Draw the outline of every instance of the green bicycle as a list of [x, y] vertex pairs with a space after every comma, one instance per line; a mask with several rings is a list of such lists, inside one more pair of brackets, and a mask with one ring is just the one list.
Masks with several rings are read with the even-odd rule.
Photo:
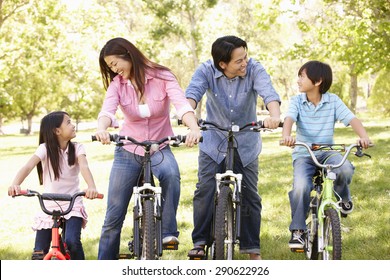
[[[301, 146], [306, 148], [315, 164], [319, 168], [313, 178], [313, 189], [311, 194], [309, 211], [306, 220], [307, 229], [304, 235], [305, 241], [304, 249], [291, 249], [295, 252], [300, 252], [305, 253], [307, 259], [314, 260], [322, 259], [325, 260], [341, 260], [342, 256], [342, 238], [340, 218], [343, 214], [341, 212], [341, 200], [336, 197], [333, 187], [333, 184], [336, 178], [336, 174], [333, 170], [342, 166], [354, 148], [356, 148], [355, 155], [359, 157], [370, 156], [364, 153], [362, 147], [357, 144], [352, 144], [348, 146], [341, 144], [312, 144], [312, 147], [302, 142], [296, 142], [294, 146]], [[319, 163], [313, 151], [319, 151], [317, 150], [342, 152], [344, 154], [341, 160], [338, 164]], [[282, 141], [280, 144], [283, 145]]]

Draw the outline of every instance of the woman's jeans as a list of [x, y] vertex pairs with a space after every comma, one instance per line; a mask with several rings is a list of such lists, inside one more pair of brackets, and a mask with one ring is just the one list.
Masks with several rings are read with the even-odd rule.
[[[139, 175], [142, 169], [141, 163], [143, 157], [134, 154], [127, 151], [122, 147], [116, 147], [114, 155], [114, 160], [109, 180], [106, 215], [102, 229], [99, 245], [98, 255], [98, 259], [117, 259], [119, 253], [121, 232], [130, 201], [133, 191], [133, 187], [137, 185]], [[178, 166], [170, 147], [166, 146], [165, 148], [153, 154], [151, 158], [152, 164], [152, 172], [158, 179], [159, 183], [162, 188], [162, 232], [163, 238], [167, 236], [174, 236], [178, 237], [179, 233], [177, 227], [176, 215], [180, 194], [180, 175]]]
[[[192, 234], [194, 246], [209, 244], [211, 240], [212, 221], [214, 205], [214, 197], [216, 190], [216, 185], [215, 174], [223, 172], [225, 162], [223, 160], [219, 165], [205, 153], [200, 150], [198, 161], [198, 182], [194, 193], [193, 204], [193, 210], [194, 228]], [[261, 199], [258, 193], [257, 185], [258, 179], [258, 161], [257, 159], [245, 167], [243, 167], [239, 156], [236, 150], [235, 155], [235, 161], [234, 172], [243, 174], [242, 187], [241, 224], [240, 253], [255, 253], [260, 254], [260, 241], [261, 205]]]
[[[310, 201], [310, 193], [313, 189], [313, 176], [318, 168], [310, 157], [302, 157], [295, 159], [293, 163], [294, 175], [293, 189], [289, 193], [290, 206], [291, 208], [292, 221], [289, 227], [289, 231], [298, 230], [306, 230], [306, 225], [305, 220], [309, 209]], [[334, 182], [334, 190], [336, 193], [336, 197], [345, 202], [351, 200], [349, 186], [351, 182], [354, 171], [353, 165], [347, 160], [341, 167], [333, 170], [336, 175], [336, 179]], [[343, 156], [341, 154], [333, 152], [323, 152], [316, 155], [317, 159], [320, 163], [324, 163], [325, 161], [330, 164], [339, 164]]]
[[[72, 217], [66, 221], [65, 242], [70, 253], [71, 260], [84, 260], [85, 258], [83, 248], [81, 241], [81, 231], [83, 219], [79, 217]], [[37, 230], [36, 235], [34, 251], [43, 251], [46, 255], [50, 248], [52, 237], [52, 229], [43, 229], [41, 230]]]

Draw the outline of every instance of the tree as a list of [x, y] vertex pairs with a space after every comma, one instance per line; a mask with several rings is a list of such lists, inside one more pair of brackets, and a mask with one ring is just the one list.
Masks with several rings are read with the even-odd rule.
[[6, 61], [8, 56], [12, 56], [14, 46], [10, 46], [8, 42], [9, 36], [7, 36], [8, 31], [7, 26], [4, 31], [3, 25], [11, 20], [15, 17], [27, 6], [30, 1], [28, 0], [22, 1], [18, 0], [0, 0], [0, 135], [3, 135], [2, 127], [5, 119], [15, 117], [17, 112], [12, 108], [12, 99], [8, 92], [5, 89], [5, 84], [8, 76], [7, 73]]

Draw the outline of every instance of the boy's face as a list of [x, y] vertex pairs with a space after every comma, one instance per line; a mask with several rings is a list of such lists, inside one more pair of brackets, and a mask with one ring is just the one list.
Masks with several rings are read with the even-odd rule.
[[232, 51], [231, 59], [229, 63], [221, 62], [219, 64], [222, 69], [225, 76], [231, 79], [238, 76], [242, 77], [246, 75], [247, 61], [248, 63], [247, 53], [244, 47], [240, 47], [235, 49]]
[[297, 82], [298, 86], [300, 92], [308, 92], [312, 91], [315, 87], [315, 84], [308, 78], [306, 73], [306, 69], [304, 69], [298, 77], [298, 78]]

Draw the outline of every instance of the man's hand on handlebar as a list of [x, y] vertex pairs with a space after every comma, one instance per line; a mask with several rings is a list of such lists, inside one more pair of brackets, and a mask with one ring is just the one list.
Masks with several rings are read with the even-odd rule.
[[280, 123], [281, 123], [281, 119], [278, 117], [268, 117], [264, 119], [263, 123], [265, 128], [274, 129], [278, 128]]
[[187, 147], [193, 147], [194, 145], [198, 144], [201, 138], [201, 136], [200, 129], [193, 129], [186, 135], [186, 139], [185, 143]]

